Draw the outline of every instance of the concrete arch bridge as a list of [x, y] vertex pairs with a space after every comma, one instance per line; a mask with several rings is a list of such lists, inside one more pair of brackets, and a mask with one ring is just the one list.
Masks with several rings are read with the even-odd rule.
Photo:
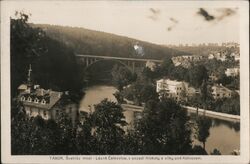
[[133, 71], [135, 71], [136, 68], [142, 68], [146, 66], [146, 63], [152, 63], [156, 64], [156, 65], [161, 63], [163, 61], [161, 60], [150, 59], [128, 58], [119, 57], [103, 56], [88, 55], [82, 54], [75, 54], [76, 56], [80, 61], [84, 66], [85, 64], [85, 69], [87, 69], [92, 65], [98, 62], [105, 60], [110, 60], [118, 62], [125, 66], [129, 68]]

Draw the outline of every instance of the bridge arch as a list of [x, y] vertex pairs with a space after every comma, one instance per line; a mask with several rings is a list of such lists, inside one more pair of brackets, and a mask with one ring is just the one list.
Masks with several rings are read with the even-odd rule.
[[121, 65], [125, 67], [131, 71], [133, 71], [133, 67], [132, 69], [129, 65], [122, 61], [115, 59], [97, 59], [99, 60], [94, 60], [96, 61], [89, 63], [91, 64], [86, 65], [85, 70], [86, 71], [87, 71], [92, 67], [95, 65], [104, 61], [109, 61], [120, 64]]

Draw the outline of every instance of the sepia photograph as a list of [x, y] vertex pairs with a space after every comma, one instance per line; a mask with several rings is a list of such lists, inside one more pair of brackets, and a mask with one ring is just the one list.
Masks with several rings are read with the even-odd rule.
[[166, 1], [38, 1], [2, 1], [1, 6], [1, 102], [2, 150], [4, 163], [18, 162], [35, 163], [44, 159], [45, 163], [114, 162], [182, 162], [190, 160], [196, 163], [210, 158], [220, 163], [224, 161], [244, 163], [249, 163], [249, 42], [248, 1], [201, 2], [193, 1], [180, 2]]

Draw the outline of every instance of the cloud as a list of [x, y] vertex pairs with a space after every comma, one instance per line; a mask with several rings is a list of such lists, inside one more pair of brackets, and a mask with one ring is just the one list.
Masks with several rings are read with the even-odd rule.
[[214, 16], [209, 14], [205, 9], [201, 8], [200, 8], [198, 12], [196, 13], [204, 17], [206, 21], [210, 21], [215, 19], [215, 17]]

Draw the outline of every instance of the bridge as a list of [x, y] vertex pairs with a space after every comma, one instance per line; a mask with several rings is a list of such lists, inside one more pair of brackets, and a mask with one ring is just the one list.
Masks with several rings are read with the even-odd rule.
[[79, 58], [81, 61], [86, 67], [87, 68], [93, 64], [99, 61], [106, 60], [110, 60], [117, 61], [123, 65], [128, 67], [132, 69], [134, 71], [136, 67], [145, 67], [146, 63], [148, 62], [152, 62], [156, 64], [162, 63], [162, 60], [148, 59], [130, 58], [117, 57], [105, 56], [88, 55], [84, 54], [75, 54], [77, 58]]

